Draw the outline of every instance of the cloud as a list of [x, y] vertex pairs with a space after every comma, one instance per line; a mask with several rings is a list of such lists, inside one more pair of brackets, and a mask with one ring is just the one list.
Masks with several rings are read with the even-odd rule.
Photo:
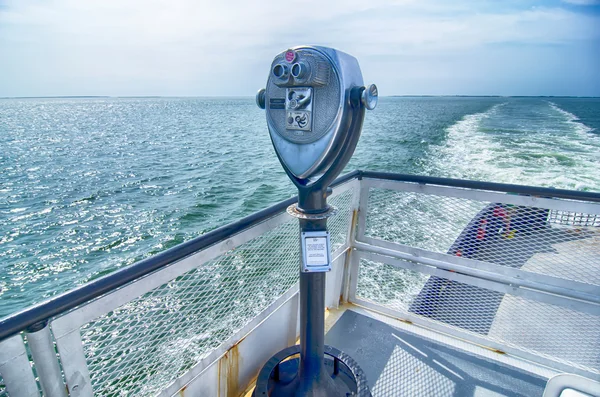
[[563, 2], [576, 5], [590, 6], [593, 5], [600, 5], [600, 0], [562, 0]]
[[[187, 0], [80, 1], [76, 0], [13, 0], [0, 10], [0, 52], [5, 71], [0, 74], [0, 87], [7, 87], [8, 95], [106, 94], [111, 95], [222, 95], [250, 94], [263, 84], [272, 56], [290, 46], [303, 43], [333, 46], [355, 55], [360, 61], [364, 71], [373, 73], [372, 79], [380, 78], [386, 68], [417, 74], [444, 73], [459, 78], [475, 64], [483, 65], [481, 58], [500, 45], [517, 47], [527, 46], [530, 52], [546, 46], [564, 47], [578, 45], [599, 39], [598, 18], [559, 7], [535, 7], [519, 2], [497, 4], [491, 1], [479, 3], [405, 0], [393, 2], [378, 0], [368, 2], [355, 0], [341, 1], [305, 0], [299, 8], [277, 0], [267, 0], [258, 5], [239, 0], [223, 2]], [[397, 81], [382, 92], [395, 93], [404, 88]], [[410, 89], [425, 91], [431, 87], [415, 87]], [[511, 57], [521, 56], [517, 48]], [[514, 64], [519, 59], [507, 59]]]

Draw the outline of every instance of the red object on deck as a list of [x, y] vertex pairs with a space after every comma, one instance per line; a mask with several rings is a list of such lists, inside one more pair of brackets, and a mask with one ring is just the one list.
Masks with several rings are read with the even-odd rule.
[[477, 237], [475, 237], [479, 240], [481, 240], [485, 239], [485, 235], [487, 223], [487, 219], [481, 219], [480, 221], [480, 225], [477, 232]]
[[493, 216], [505, 218], [507, 215], [506, 209], [500, 206], [496, 206], [493, 211]]

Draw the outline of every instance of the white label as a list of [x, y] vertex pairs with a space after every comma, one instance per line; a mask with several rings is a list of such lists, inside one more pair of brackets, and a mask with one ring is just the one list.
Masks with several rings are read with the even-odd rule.
[[307, 266], [324, 266], [328, 265], [328, 256], [327, 237], [308, 237], [305, 242], [306, 246], [306, 255], [305, 262]]

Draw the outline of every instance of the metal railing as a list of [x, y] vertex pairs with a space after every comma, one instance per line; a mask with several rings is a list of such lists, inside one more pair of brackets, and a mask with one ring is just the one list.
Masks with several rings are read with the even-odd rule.
[[420, 182], [414, 178], [408, 182], [399, 177], [378, 174], [375, 178], [363, 177], [357, 233], [351, 245], [357, 249], [353, 265], [354, 283], [349, 289], [349, 300], [363, 306], [486, 346], [555, 368], [596, 378], [600, 377], [600, 349], [597, 343], [600, 338], [600, 229], [596, 227], [581, 228], [580, 222], [563, 222], [558, 226], [549, 215], [553, 213], [576, 213], [589, 220], [600, 214], [597, 196], [589, 193], [582, 195], [549, 189], [520, 188], [455, 181], [451, 185], [440, 181]]
[[[598, 230], [593, 223], [582, 229], [578, 222], [553, 222], [552, 214], [575, 212], [591, 219], [600, 214], [600, 194], [418, 176], [355, 171], [335, 181], [331, 202], [341, 210], [329, 223], [335, 269], [327, 277], [327, 305], [336, 306], [341, 295], [348, 301], [553, 367], [594, 377], [600, 374], [599, 350], [594, 341], [600, 340], [600, 271], [594, 258]], [[219, 363], [218, 372], [234, 380], [218, 387], [231, 395], [241, 391], [255, 374], [236, 368], [231, 352], [246, 336], [276, 312], [289, 313], [281, 344], [293, 344], [297, 335], [297, 308], [294, 303], [298, 273], [298, 223], [284, 212], [295, 200], [290, 199], [40, 304], [0, 320], [0, 397], [6, 396], [5, 382], [11, 397], [40, 395], [67, 396], [174, 395]], [[558, 341], [551, 333], [567, 335], [576, 326], [577, 332]], [[529, 336], [519, 332], [528, 326], [537, 331]], [[522, 315], [531, 323], [516, 321]]]
[[[4, 319], [0, 321], [0, 371], [11, 397], [30, 394], [38, 387], [33, 380], [30, 359], [44, 395], [109, 396], [134, 395], [170, 395], [217, 359], [222, 346], [235, 344], [255, 325], [266, 308], [280, 305], [298, 280], [298, 224], [284, 211], [296, 200], [290, 199], [69, 292]], [[349, 204], [357, 172], [336, 180], [330, 201], [341, 209], [329, 225], [333, 254], [336, 258], [347, 249], [346, 242], [351, 213]], [[40, 333], [45, 343], [34, 347], [30, 341]], [[14, 346], [19, 354], [10, 353], [6, 346]], [[231, 390], [245, 386], [242, 381], [239, 385], [228, 385]], [[22, 385], [29, 385], [30, 389], [22, 390]], [[31, 353], [25, 351], [25, 347], [31, 347]]]

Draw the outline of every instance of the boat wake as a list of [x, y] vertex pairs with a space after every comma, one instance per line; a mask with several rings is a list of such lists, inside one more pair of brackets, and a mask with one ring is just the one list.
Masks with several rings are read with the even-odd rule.
[[593, 132], [595, 129], [583, 124], [577, 116], [561, 108], [553, 102], [548, 102], [551, 108], [563, 115], [567, 118], [566, 123], [570, 124], [576, 131], [587, 134]]
[[593, 129], [582, 123], [577, 116], [562, 109], [552, 102], [540, 102], [534, 105], [523, 106], [519, 101], [498, 104], [484, 112], [467, 115], [446, 129], [446, 140], [430, 148], [426, 173], [437, 176], [552, 187], [579, 190], [600, 190], [600, 172], [597, 165], [600, 161], [600, 138], [592, 133]]

